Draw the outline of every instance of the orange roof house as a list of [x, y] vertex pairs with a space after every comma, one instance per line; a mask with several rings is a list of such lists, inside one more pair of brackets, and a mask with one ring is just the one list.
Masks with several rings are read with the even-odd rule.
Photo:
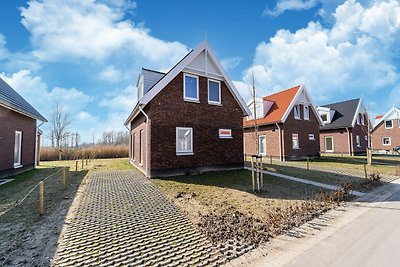
[[[244, 148], [245, 154], [259, 154], [265, 156], [271, 156], [279, 160], [301, 159], [302, 158], [319, 156], [319, 126], [324, 125], [307, 90], [304, 85], [299, 85], [262, 98], [247, 103], [252, 114], [243, 120], [244, 132]], [[256, 119], [258, 127], [258, 132], [255, 136], [254, 107], [256, 107]]]

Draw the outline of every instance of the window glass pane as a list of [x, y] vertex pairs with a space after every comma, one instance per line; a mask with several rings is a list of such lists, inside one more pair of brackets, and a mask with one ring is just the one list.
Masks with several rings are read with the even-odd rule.
[[185, 76], [185, 97], [191, 98], [198, 99], [197, 92], [197, 78], [189, 76]]
[[218, 82], [210, 81], [209, 82], [209, 101], [216, 102], [220, 102], [220, 84]]
[[192, 151], [191, 131], [191, 130], [192, 129], [178, 129], [178, 139], [177, 150], [180, 151]]
[[21, 147], [20, 149], [21, 141], [21, 135], [20, 133], [16, 133], [15, 135], [15, 139], [14, 154], [14, 163], [16, 164], [20, 164], [20, 151]]
[[331, 138], [327, 138], [325, 139], [326, 143], [326, 151], [333, 151], [333, 139]]
[[294, 114], [295, 118], [300, 118], [300, 109], [298, 105], [297, 105], [295, 106], [294, 107]]
[[385, 124], [386, 128], [392, 128], [392, 121], [390, 120], [386, 121], [385, 120]]
[[264, 136], [260, 136], [259, 139], [259, 153], [261, 154], [265, 154], [266, 152], [266, 137]]
[[299, 143], [298, 136], [297, 134], [293, 134], [292, 137], [292, 142], [293, 148], [299, 148]]
[[310, 107], [306, 106], [304, 108], [304, 119], [309, 119], [309, 108]]

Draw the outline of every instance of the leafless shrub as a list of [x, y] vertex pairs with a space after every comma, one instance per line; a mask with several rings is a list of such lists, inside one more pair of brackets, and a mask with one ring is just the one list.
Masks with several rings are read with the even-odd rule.
[[[128, 157], [129, 152], [128, 151], [128, 146], [124, 145], [120, 145], [116, 146], [100, 146], [84, 148], [68, 148], [62, 150], [61, 159], [64, 160], [72, 160], [90, 157], [91, 159], [98, 158], [121, 158]], [[40, 157], [42, 161], [53, 161], [58, 160], [58, 148], [42, 148], [40, 153]]]

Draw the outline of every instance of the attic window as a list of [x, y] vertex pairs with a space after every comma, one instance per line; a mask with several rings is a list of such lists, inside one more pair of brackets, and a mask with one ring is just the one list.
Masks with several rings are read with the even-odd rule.
[[199, 81], [198, 76], [191, 75], [187, 74], [184, 74], [184, 100], [198, 102], [199, 100]]
[[295, 105], [294, 108], [294, 118], [299, 120], [301, 119], [300, 114], [300, 105]]
[[208, 103], [211, 104], [221, 104], [221, 85], [220, 81], [212, 80], [208, 80]]
[[327, 114], [323, 114], [322, 113], [321, 118], [323, 121], [324, 122], [328, 122]]
[[310, 113], [309, 110], [309, 106], [304, 106], [304, 120], [309, 120]]
[[385, 129], [392, 129], [393, 127], [393, 120], [385, 120]]
[[363, 125], [365, 125], [364, 114], [360, 113], [361, 123]]

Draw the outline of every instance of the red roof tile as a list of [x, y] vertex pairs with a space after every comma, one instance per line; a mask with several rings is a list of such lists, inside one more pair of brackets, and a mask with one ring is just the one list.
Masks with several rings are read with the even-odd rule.
[[383, 115], [379, 115], [375, 117], [375, 119], [379, 119], [383, 118]]
[[[301, 85], [299, 85], [268, 96], [263, 97], [264, 100], [270, 101], [274, 103], [269, 111], [265, 117], [257, 120], [257, 124], [270, 124], [282, 122], [283, 117], [290, 105], [292, 101], [301, 87]], [[254, 126], [254, 120], [248, 120], [244, 117], [243, 123], [244, 127]]]

